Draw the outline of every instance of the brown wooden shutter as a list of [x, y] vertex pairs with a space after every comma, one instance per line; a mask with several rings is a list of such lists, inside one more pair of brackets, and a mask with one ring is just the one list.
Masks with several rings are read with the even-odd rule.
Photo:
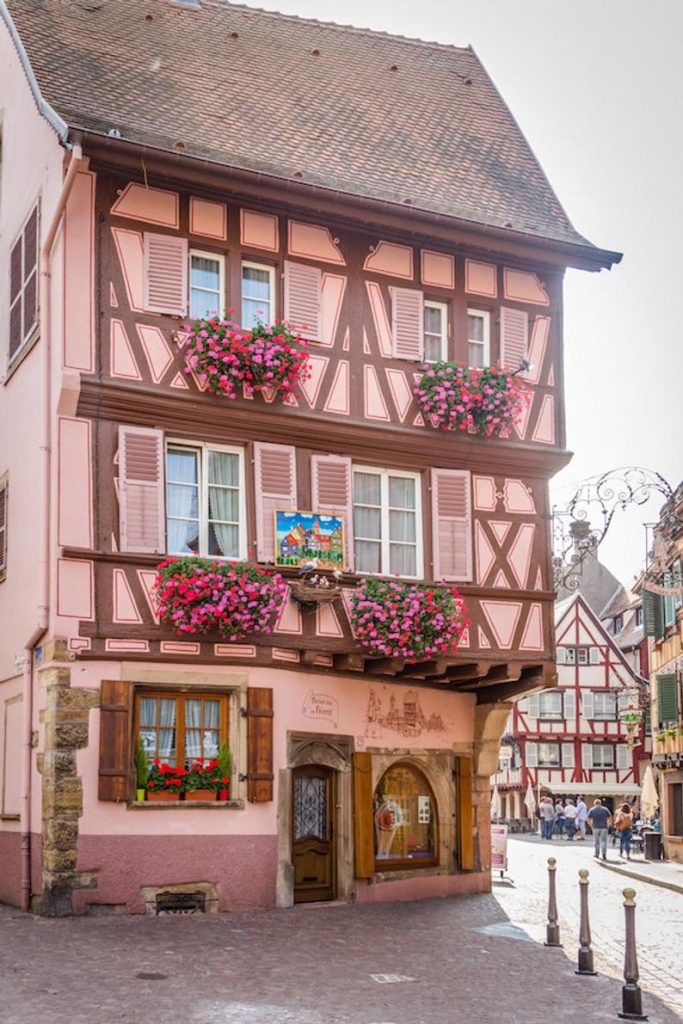
[[284, 265], [284, 320], [295, 327], [303, 338], [318, 342], [321, 332], [321, 286], [322, 274], [320, 268], [303, 264], [286, 261]]
[[365, 752], [355, 752], [353, 756], [354, 816], [354, 850], [355, 878], [371, 878], [375, 872], [374, 853], [373, 795], [372, 778], [372, 755]]
[[458, 829], [457, 840], [459, 869], [464, 870], [474, 870], [474, 818], [472, 792], [472, 758], [460, 756], [456, 758], [457, 768], [456, 776], [457, 782]]
[[528, 354], [528, 313], [508, 307], [501, 307], [500, 314], [500, 360], [502, 365], [513, 371], [517, 370]]
[[247, 796], [251, 803], [273, 801], [273, 692], [271, 688], [247, 687], [247, 732], [248, 754]]
[[421, 361], [424, 357], [424, 303], [422, 291], [393, 287], [390, 290], [392, 301], [392, 325], [393, 353], [395, 357], [410, 360]]
[[0, 572], [5, 572], [7, 564], [7, 528], [8, 510], [7, 506], [8, 492], [7, 482], [0, 484]]
[[295, 511], [297, 506], [296, 463], [296, 450], [293, 446], [263, 443], [254, 443], [255, 500], [256, 510], [257, 557], [262, 562], [273, 562], [275, 541], [275, 511]]
[[132, 787], [132, 732], [133, 686], [132, 682], [121, 680], [102, 680], [101, 687], [100, 733], [98, 799], [104, 801], [120, 801], [129, 799]]
[[23, 340], [27, 339], [36, 325], [38, 317], [38, 207], [35, 207], [30, 216], [24, 229], [24, 256], [23, 279], [24, 288], [23, 305]]
[[469, 471], [432, 468], [431, 473], [432, 503], [432, 519], [434, 576], [435, 580], [456, 581], [470, 580], [472, 576], [472, 551], [471, 488]]
[[146, 232], [144, 236], [144, 304], [147, 311], [187, 316], [188, 298], [188, 246], [187, 239], [167, 235]]
[[353, 487], [351, 458], [334, 455], [313, 455], [311, 461], [313, 511], [342, 517], [344, 522], [345, 557], [344, 564], [350, 571], [353, 567]]
[[154, 429], [120, 425], [119, 430], [119, 454], [120, 548], [121, 552], [163, 553], [165, 549], [164, 468], [164, 440], [162, 431]]

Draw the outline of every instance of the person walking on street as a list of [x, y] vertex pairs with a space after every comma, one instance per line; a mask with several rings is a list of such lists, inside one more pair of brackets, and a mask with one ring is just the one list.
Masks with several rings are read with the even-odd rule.
[[578, 811], [572, 800], [568, 799], [564, 809], [566, 840], [573, 841], [576, 829], [576, 823], [578, 815]]
[[586, 837], [586, 822], [588, 815], [588, 809], [583, 797], [579, 796], [576, 806], [578, 811], [577, 822], [579, 833], [576, 839], [585, 841]]
[[541, 834], [543, 839], [552, 840], [553, 832], [554, 816], [555, 812], [552, 800], [546, 796], [541, 801], [539, 809], [541, 817]]
[[564, 831], [565, 818], [564, 817], [564, 808], [562, 803], [559, 799], [555, 805], [555, 817], [554, 821], [555, 833], [558, 835], [562, 835]]
[[594, 855], [596, 859], [606, 860], [608, 828], [612, 818], [609, 809], [603, 806], [600, 799], [595, 799], [592, 807], [588, 814], [587, 819], [590, 823], [593, 831], [595, 842], [595, 850]]
[[632, 835], [633, 819], [633, 815], [630, 805], [625, 801], [619, 808], [615, 816], [615, 825], [620, 843], [620, 856], [630, 860], [630, 852]]

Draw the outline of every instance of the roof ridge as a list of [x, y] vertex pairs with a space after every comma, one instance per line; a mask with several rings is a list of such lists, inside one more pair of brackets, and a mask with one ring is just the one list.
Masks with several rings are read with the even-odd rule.
[[236, 3], [231, 0], [201, 0], [203, 6], [211, 6], [224, 9], [231, 8], [267, 16], [277, 20], [286, 20], [319, 26], [325, 29], [341, 30], [350, 34], [384, 38], [406, 44], [471, 55], [481, 68], [481, 63], [471, 44], [464, 46], [458, 46], [433, 40], [426, 40], [416, 37], [392, 33], [382, 30], [331, 21], [324, 21], [320, 19], [265, 9], [260, 7], [253, 7], [245, 3]]

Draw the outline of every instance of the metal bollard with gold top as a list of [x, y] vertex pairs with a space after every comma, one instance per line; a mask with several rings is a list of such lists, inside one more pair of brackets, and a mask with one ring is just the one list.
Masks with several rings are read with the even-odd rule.
[[622, 988], [622, 1011], [617, 1015], [623, 1019], [644, 1021], [649, 1018], [642, 1013], [642, 992], [638, 983], [639, 975], [637, 959], [635, 936], [635, 890], [631, 888], [623, 889], [625, 916], [625, 944], [624, 977], [625, 983]]
[[548, 858], [549, 890], [548, 916], [546, 946], [553, 947], [561, 947], [560, 936], [560, 931], [558, 919], [556, 896], [556, 883], [555, 874], [557, 866], [555, 857]]

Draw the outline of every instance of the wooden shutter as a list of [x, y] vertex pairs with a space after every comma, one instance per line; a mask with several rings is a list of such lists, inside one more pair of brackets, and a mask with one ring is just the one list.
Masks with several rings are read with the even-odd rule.
[[665, 631], [664, 626], [664, 604], [662, 596], [645, 589], [642, 594], [643, 602], [643, 623], [645, 636], [648, 636], [657, 639], [663, 635]]
[[5, 572], [7, 565], [7, 532], [8, 510], [8, 490], [7, 483], [0, 484], [0, 572]]
[[257, 548], [257, 560], [270, 563], [274, 561], [275, 535], [275, 511], [295, 511], [297, 509], [296, 461], [296, 449], [291, 446], [276, 444], [254, 443], [254, 456]]
[[474, 869], [474, 816], [472, 786], [472, 761], [471, 757], [457, 756], [456, 763], [458, 821], [457, 837], [459, 869], [465, 871], [470, 871]]
[[593, 751], [592, 744], [588, 743], [581, 744], [582, 756], [582, 768], [591, 770], [593, 767]]
[[285, 260], [284, 269], [284, 297], [285, 321], [296, 329], [302, 337], [314, 341], [319, 341], [321, 333], [321, 287], [322, 273], [320, 268]]
[[657, 698], [659, 725], [661, 727], [667, 724], [676, 722], [678, 717], [678, 704], [677, 681], [675, 674], [663, 674], [657, 676]]
[[566, 742], [561, 744], [562, 758], [562, 768], [569, 768], [573, 769], [575, 765], [574, 753], [574, 744], [571, 742]]
[[517, 370], [528, 355], [528, 313], [508, 307], [501, 307], [500, 314], [500, 360], [502, 365], [513, 371]]
[[353, 487], [351, 458], [334, 455], [313, 455], [311, 461], [312, 489], [312, 503], [314, 512], [342, 517], [344, 522], [344, 539], [345, 543], [344, 564], [350, 571], [353, 567]]
[[581, 690], [581, 714], [584, 719], [593, 719], [594, 715], [594, 707], [593, 692], [589, 690]]
[[37, 322], [38, 316], [38, 266], [39, 226], [38, 205], [29, 216], [20, 235], [10, 252], [10, 281], [9, 354], [10, 358], [17, 352], [30, 335]]
[[354, 800], [353, 810], [354, 824], [354, 875], [358, 878], [371, 878], [375, 872], [374, 859], [373, 789], [372, 784], [372, 761], [371, 754], [364, 752], [355, 752], [353, 756], [353, 778]]
[[589, 664], [598, 664], [602, 661], [601, 649], [598, 647], [591, 646], [589, 649]]
[[454, 581], [464, 581], [472, 578], [472, 539], [470, 471], [446, 469], [431, 469], [433, 563], [435, 580]]
[[616, 744], [616, 769], [629, 770], [632, 766], [632, 756], [631, 751], [626, 744]]
[[255, 687], [247, 687], [247, 734], [248, 756], [247, 793], [249, 802], [268, 802], [273, 800], [273, 692], [271, 688]]
[[540, 705], [540, 695], [537, 693], [529, 696], [528, 701], [528, 714], [530, 718], [536, 719], [539, 717]]
[[163, 432], [155, 429], [120, 425], [119, 430], [119, 458], [120, 548], [121, 552], [163, 553], [165, 549], [164, 468], [164, 445]]
[[538, 766], [538, 747], [536, 742], [527, 742], [524, 751], [526, 764], [527, 768], [534, 768]]
[[563, 713], [564, 720], [571, 720], [575, 719], [576, 713], [576, 701], [575, 692], [572, 690], [563, 691], [563, 702], [564, 706]]
[[144, 305], [147, 311], [186, 316], [188, 308], [188, 244], [187, 239], [169, 235], [144, 232]]
[[566, 651], [564, 647], [556, 647], [556, 664], [566, 664]]
[[123, 680], [103, 680], [101, 684], [99, 765], [98, 786], [98, 799], [104, 801], [120, 801], [129, 799], [132, 789], [132, 733], [133, 683]]
[[424, 300], [422, 291], [393, 287], [390, 290], [392, 302], [392, 329], [393, 353], [396, 358], [418, 361], [422, 361], [424, 357]]

